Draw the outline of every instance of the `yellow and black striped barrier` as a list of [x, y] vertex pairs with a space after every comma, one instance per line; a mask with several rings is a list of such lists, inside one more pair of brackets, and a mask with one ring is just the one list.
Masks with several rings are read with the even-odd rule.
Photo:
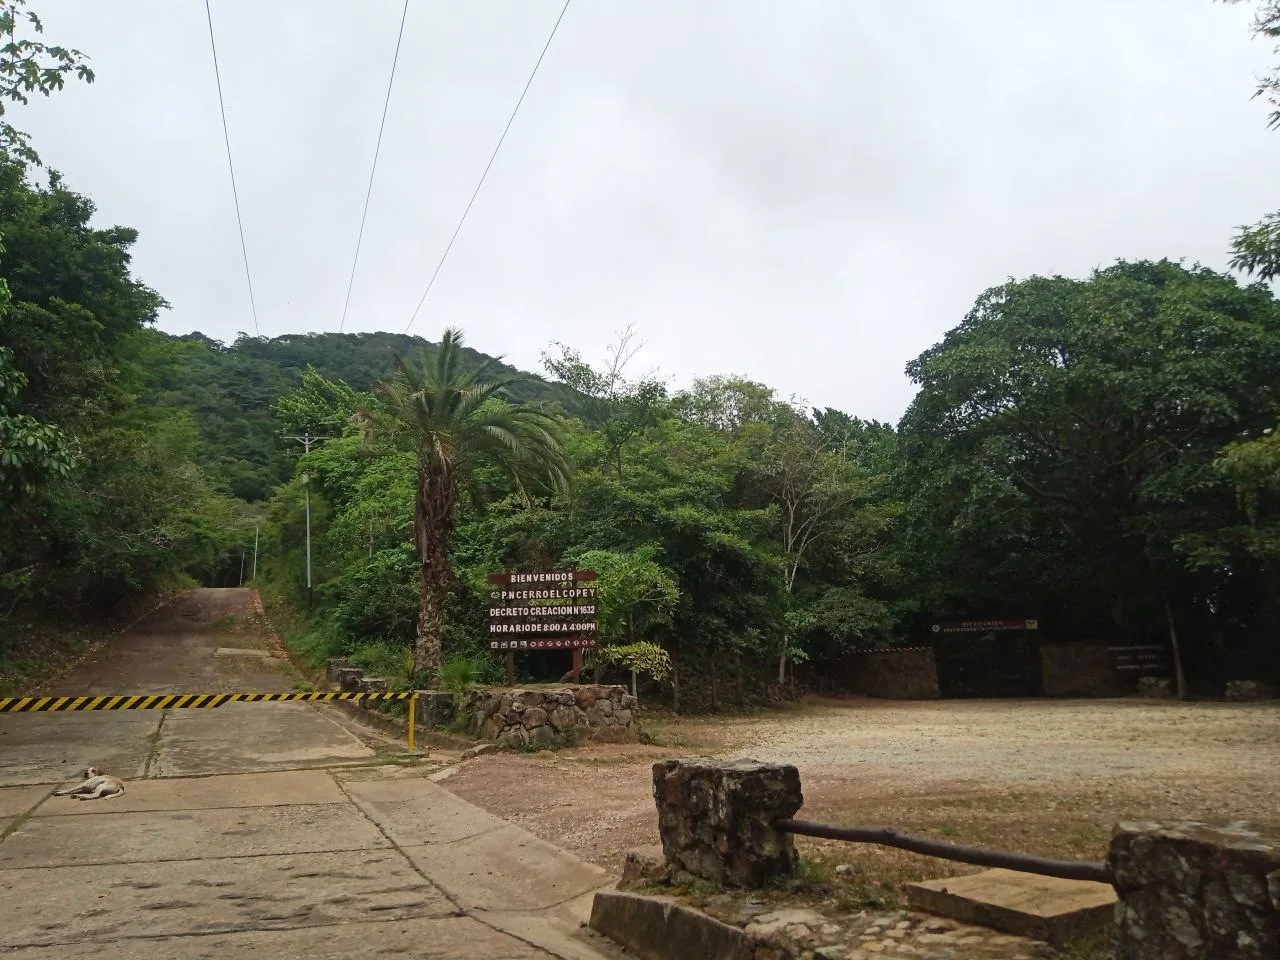
[[0, 713], [188, 709], [215, 708], [229, 702], [328, 701], [396, 701], [411, 700], [415, 697], [412, 691], [400, 692], [315, 692], [180, 694], [74, 696], [33, 696], [0, 698]]
[[343, 701], [358, 703], [380, 701], [409, 701], [408, 748], [411, 754], [414, 749], [416, 691], [399, 692], [302, 692], [268, 693], [170, 694], [133, 695], [0, 697], [0, 713], [192, 709], [216, 708], [228, 702]]

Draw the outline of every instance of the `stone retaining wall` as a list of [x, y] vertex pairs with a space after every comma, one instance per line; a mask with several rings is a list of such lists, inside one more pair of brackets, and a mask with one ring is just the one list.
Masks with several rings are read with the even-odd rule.
[[1070, 641], [1059, 643], [1041, 643], [1039, 649], [1044, 695], [1056, 697], [1116, 697], [1122, 693], [1113, 668], [1109, 649], [1105, 644], [1083, 641]]
[[600, 742], [635, 742], [639, 732], [635, 717], [636, 700], [620, 685], [586, 685], [544, 690], [500, 689], [478, 691], [470, 695], [465, 710], [470, 719], [472, 733], [503, 746], [522, 749], [554, 746], [558, 738], [572, 737]]
[[849, 692], [872, 697], [892, 699], [939, 699], [940, 692], [935, 654], [931, 647], [854, 651], [840, 661], [836, 667], [839, 685]]

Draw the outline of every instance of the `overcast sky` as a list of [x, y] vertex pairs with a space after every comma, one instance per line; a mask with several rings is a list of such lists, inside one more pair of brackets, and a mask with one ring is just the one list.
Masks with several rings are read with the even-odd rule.
[[[412, 331], [435, 340], [446, 325], [462, 326], [470, 345], [533, 371], [548, 341], [561, 340], [598, 359], [621, 326], [633, 321], [647, 345], [639, 361], [684, 386], [695, 376], [739, 373], [815, 403], [895, 421], [913, 396], [903, 365], [957, 324], [984, 288], [1037, 272], [1081, 276], [1118, 258], [1183, 258], [1223, 269], [1232, 228], [1280, 206], [1280, 134], [1265, 131], [1266, 104], [1249, 98], [1270, 51], [1248, 35], [1249, 9], [1199, 0], [1081, 0], [1068, 4], [1002, 0], [883, 2], [772, 0], [574, 0], [472, 213]], [[100, 223], [138, 227], [135, 272], [173, 303], [160, 328], [229, 340], [253, 329], [236, 230], [203, 3], [198, 0], [42, 0], [47, 39], [87, 51], [99, 78], [9, 115], [72, 186], [97, 202]], [[213, 14], [262, 336], [338, 329], [400, 12], [400, 0], [213, 0]], [[563, 0], [412, 0], [346, 331], [403, 331], [551, 28]]]

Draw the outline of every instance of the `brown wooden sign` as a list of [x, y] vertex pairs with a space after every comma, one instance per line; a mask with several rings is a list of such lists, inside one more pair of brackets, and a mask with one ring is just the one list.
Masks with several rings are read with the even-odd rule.
[[506, 654], [508, 685], [514, 685], [514, 652], [569, 649], [573, 652], [573, 671], [576, 676], [582, 668], [582, 649], [595, 648], [597, 641], [596, 571], [587, 570], [490, 574], [488, 579], [491, 589], [488, 629], [489, 650]]
[[931, 629], [932, 633], [981, 633], [1007, 631], [1038, 630], [1038, 621], [1034, 619], [990, 619], [988, 620], [978, 620], [962, 621], [932, 625]]
[[597, 580], [596, 571], [582, 570], [568, 571], [525, 573], [500, 573], [488, 575], [488, 583], [495, 585], [514, 585], [555, 584]]

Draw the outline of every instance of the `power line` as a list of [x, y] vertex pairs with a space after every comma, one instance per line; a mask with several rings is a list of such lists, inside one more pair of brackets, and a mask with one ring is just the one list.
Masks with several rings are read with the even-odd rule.
[[405, 0], [396, 43], [375, 149], [357, 240], [342, 316], [339, 327], [340, 333], [343, 329], [348, 311], [365, 227], [381, 144], [401, 46], [409, 4], [409, 0]]
[[210, 0], [205, 0], [206, 10], [220, 110], [233, 196], [250, 302], [254, 322], [255, 336], [260, 336], [260, 331], [252, 284], [242, 219], [237, 190], [222, 87], [221, 83], [211, 10]]
[[568, 9], [571, 0], [566, 0], [561, 11], [533, 68], [490, 158], [464, 211], [404, 331], [407, 334], [426, 300], [481, 189], [544, 58]]

